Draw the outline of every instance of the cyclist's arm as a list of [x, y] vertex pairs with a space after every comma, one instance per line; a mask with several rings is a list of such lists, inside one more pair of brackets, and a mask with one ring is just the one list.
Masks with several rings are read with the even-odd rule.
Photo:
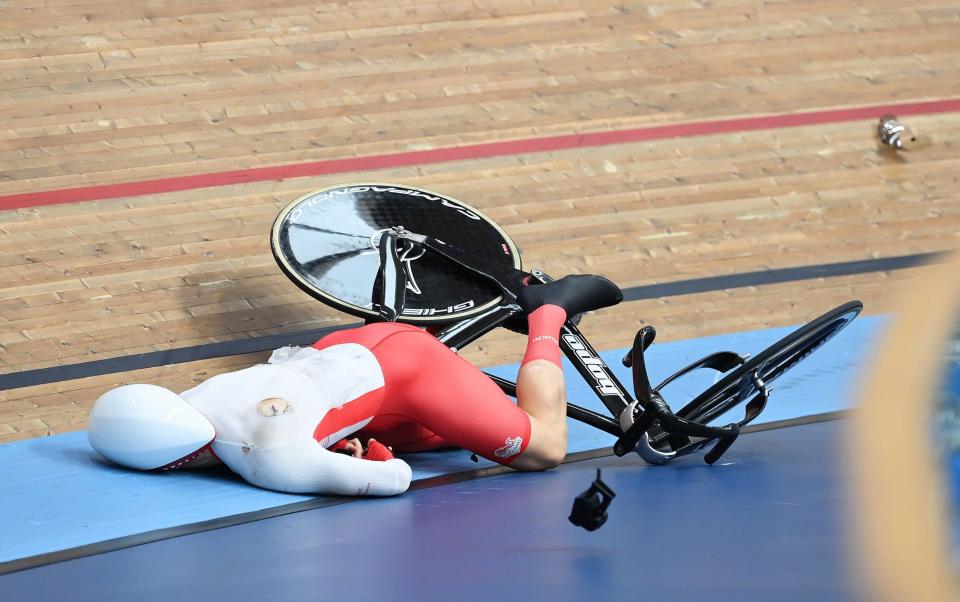
[[315, 493], [345, 495], [395, 495], [406, 491], [411, 482], [412, 472], [408, 464], [402, 460], [393, 458], [385, 461], [367, 460], [329, 451], [311, 439], [293, 441], [279, 446], [254, 450], [248, 463], [241, 475], [254, 485], [274, 490], [295, 493]]

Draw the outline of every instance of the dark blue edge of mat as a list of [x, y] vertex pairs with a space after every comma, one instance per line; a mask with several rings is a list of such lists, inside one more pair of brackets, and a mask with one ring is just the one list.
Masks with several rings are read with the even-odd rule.
[[[315, 499], [173, 527], [155, 530], [0, 563], [0, 575], [114, 551], [154, 542], [258, 521], [294, 513], [360, 501], [364, 497], [340, 497], [322, 496]], [[499, 465], [422, 479], [413, 482], [409, 491], [413, 491], [501, 475], [514, 471], [507, 467]], [[749, 425], [742, 429], [743, 434], [842, 419], [850, 413], [842, 410], [755, 425]], [[612, 448], [601, 448], [568, 454], [563, 463], [566, 464], [613, 455]]]
[[[115, 373], [270, 350], [287, 345], [310, 345], [325, 335], [338, 330], [359, 326], [358, 322], [312, 330], [277, 334], [159, 351], [5, 374], [0, 375], [0, 391]], [[812, 279], [904, 269], [935, 262], [945, 255], [941, 251], [892, 257], [759, 271], [633, 287], [624, 290], [624, 301], [633, 301]]]

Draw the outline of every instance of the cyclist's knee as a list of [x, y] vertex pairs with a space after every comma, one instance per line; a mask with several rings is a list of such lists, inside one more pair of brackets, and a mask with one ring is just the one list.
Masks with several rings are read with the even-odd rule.
[[566, 455], [566, 445], [553, 445], [544, 450], [540, 458], [541, 469], [547, 469], [554, 468], [563, 463]]
[[550, 469], [559, 466], [563, 461], [565, 457], [565, 449], [556, 447], [544, 449], [529, 450], [510, 465], [513, 468], [524, 471], [537, 471]]
[[553, 468], [561, 464], [565, 458], [567, 446], [567, 435], [565, 422], [561, 428], [551, 428], [531, 418], [531, 432], [529, 444], [522, 454], [510, 466], [520, 470], [534, 471]]

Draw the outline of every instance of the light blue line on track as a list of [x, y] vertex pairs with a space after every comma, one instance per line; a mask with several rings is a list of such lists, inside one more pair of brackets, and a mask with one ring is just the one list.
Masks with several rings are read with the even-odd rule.
[[[85, 431], [0, 445], [0, 563], [135, 534], [284, 505], [314, 498], [266, 491], [251, 486], [226, 471], [184, 471], [165, 473], [144, 473], [120, 469], [101, 460], [87, 445]], [[831, 342], [774, 384], [775, 391], [769, 406], [757, 422], [766, 422], [850, 408], [862, 372], [885, 318], [861, 316]], [[649, 351], [649, 370], [655, 383], [681, 367], [713, 351], [726, 350], [754, 354], [790, 331], [789, 327], [656, 344]], [[469, 460], [469, 452], [458, 451], [407, 455], [417, 480], [491, 464], [482, 459], [478, 465]], [[570, 421], [570, 452], [612, 446], [613, 437], [580, 423]], [[672, 407], [677, 408], [712, 381], [715, 373], [704, 369], [690, 379], [670, 386], [664, 394]], [[568, 365], [568, 398], [578, 405], [605, 412], [596, 397]], [[625, 349], [600, 353], [606, 362], [629, 387], [630, 375], [620, 362]], [[495, 375], [514, 379], [518, 365], [514, 364], [487, 370]]]

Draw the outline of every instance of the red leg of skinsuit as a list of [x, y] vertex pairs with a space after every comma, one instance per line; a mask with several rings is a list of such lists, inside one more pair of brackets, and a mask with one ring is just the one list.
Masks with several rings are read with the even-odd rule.
[[[365, 403], [364, 414], [377, 417], [363, 428], [363, 433], [392, 446], [398, 451], [413, 451], [448, 446], [463, 447], [493, 461], [507, 465], [525, 449], [530, 437], [530, 418], [482, 372], [427, 333], [413, 326], [393, 323], [377, 323], [360, 328], [341, 331], [326, 336], [313, 346], [318, 349], [344, 343], [358, 343], [370, 349], [376, 357], [384, 374], [385, 384], [383, 395], [365, 396], [348, 404]], [[325, 418], [315, 435], [318, 440], [335, 430]]]

